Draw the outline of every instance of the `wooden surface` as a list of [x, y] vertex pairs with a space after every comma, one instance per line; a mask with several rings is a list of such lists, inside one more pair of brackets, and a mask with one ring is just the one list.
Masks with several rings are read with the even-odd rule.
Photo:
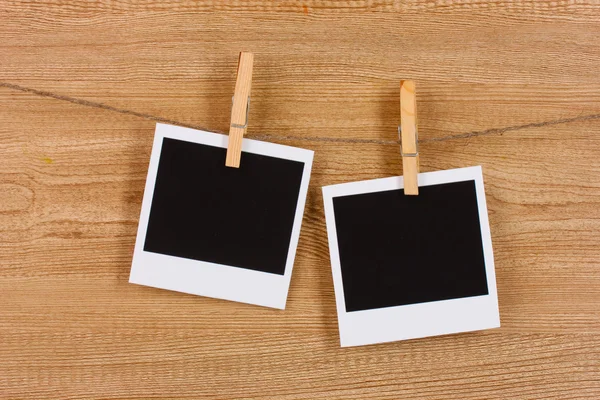
[[[32, 2], [4, 0], [0, 6], [0, 399], [193, 399], [600, 399], [600, 30], [600, 5], [591, 1], [338, 1], [272, 2], [258, 0], [232, 2], [82, 1], [68, 0]], [[418, 86], [421, 172], [482, 164], [495, 254], [502, 329], [347, 349], [340, 349], [320, 186], [397, 175], [403, 171], [397, 138], [399, 79], [415, 79]], [[223, 132], [228, 131], [238, 55], [242, 50], [255, 52], [251, 116], [247, 136], [315, 150], [315, 161], [289, 297], [285, 312], [131, 285], [127, 282], [155, 123], [159, 121]]]

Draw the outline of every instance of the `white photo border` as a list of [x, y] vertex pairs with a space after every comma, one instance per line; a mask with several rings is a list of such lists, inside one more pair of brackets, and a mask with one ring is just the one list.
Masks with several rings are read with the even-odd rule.
[[500, 327], [500, 321], [495, 272], [490, 229], [481, 166], [463, 168], [424, 173], [420, 173], [418, 177], [420, 187], [440, 184], [474, 180], [476, 189], [488, 290], [487, 295], [357, 311], [346, 312], [333, 202], [334, 197], [403, 189], [403, 177], [394, 177], [347, 183], [322, 187], [338, 319], [341, 346], [346, 347], [395, 341], [454, 333], [480, 330]]
[[281, 309], [285, 309], [306, 201], [314, 151], [244, 138], [241, 151], [302, 162], [304, 166], [284, 275], [280, 275], [208, 262], [143, 251], [163, 140], [169, 138], [223, 148], [227, 148], [229, 136], [199, 130], [157, 123], [140, 216], [129, 281], [131, 283], [192, 294]]

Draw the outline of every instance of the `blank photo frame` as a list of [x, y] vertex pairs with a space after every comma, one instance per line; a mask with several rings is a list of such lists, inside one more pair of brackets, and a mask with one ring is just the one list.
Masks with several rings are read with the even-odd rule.
[[341, 346], [356, 346], [499, 327], [500, 323], [492, 247], [481, 167], [464, 168], [419, 174], [419, 196], [408, 196], [404, 194], [402, 177], [385, 178], [323, 187], [324, 202]]
[[224, 166], [229, 136], [163, 124], [157, 124], [144, 194], [129, 281], [136, 284], [281, 309], [285, 307], [306, 199], [314, 152], [308, 150], [248, 139], [243, 139], [240, 169]]

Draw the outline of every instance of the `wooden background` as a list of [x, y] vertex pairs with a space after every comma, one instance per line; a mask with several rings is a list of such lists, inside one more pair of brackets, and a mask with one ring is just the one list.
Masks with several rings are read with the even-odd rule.
[[[230, 2], [133, 0], [86, 2], [71, 0], [21, 1], [3, 0], [0, 7], [0, 399], [195, 399], [600, 399], [600, 4], [594, 1], [487, 1], [465, 0], [275, 2], [256, 0]], [[320, 186], [402, 174], [397, 138], [399, 81], [403, 77], [417, 80], [422, 171], [483, 165], [495, 255], [502, 329], [355, 348], [340, 349]], [[127, 283], [155, 121], [219, 131], [227, 131], [238, 53], [241, 49], [256, 52], [249, 137], [315, 150], [315, 161], [286, 312], [132, 285]]]

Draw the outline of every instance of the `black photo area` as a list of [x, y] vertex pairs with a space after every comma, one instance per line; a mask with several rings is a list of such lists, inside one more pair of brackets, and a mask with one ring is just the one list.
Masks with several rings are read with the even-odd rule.
[[240, 168], [225, 167], [226, 149], [168, 138], [164, 138], [162, 146], [144, 247], [145, 251], [283, 275], [285, 270], [304, 166], [302, 162], [243, 152]]
[[403, 190], [394, 190], [372, 193], [335, 197], [333, 201], [345, 302], [347, 312], [484, 295], [488, 292], [476, 190], [474, 181], [459, 182], [420, 187], [418, 196], [405, 196]]

